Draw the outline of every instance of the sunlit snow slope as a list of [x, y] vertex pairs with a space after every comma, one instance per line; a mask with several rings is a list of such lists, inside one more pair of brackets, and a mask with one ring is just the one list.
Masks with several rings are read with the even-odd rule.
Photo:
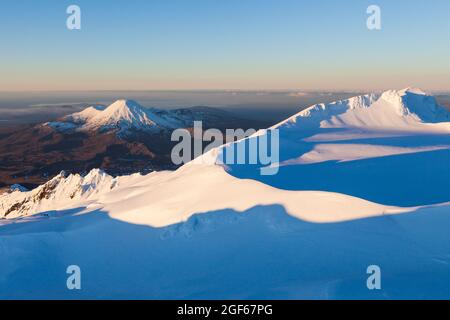
[[[415, 88], [357, 97], [327, 105], [312, 106], [280, 124], [240, 142], [216, 149], [175, 171], [112, 178], [97, 169], [85, 177], [60, 175], [42, 187], [28, 192], [17, 191], [0, 196], [1, 210], [7, 219], [0, 223], [0, 298], [299, 298], [322, 299], [345, 298], [450, 298], [450, 194], [448, 190], [450, 178], [450, 127], [448, 114], [433, 98]], [[281, 141], [277, 175], [261, 176], [259, 165], [221, 165], [216, 163], [219, 155], [240, 143], [248, 144], [251, 139], [259, 139], [273, 129], [279, 129]], [[66, 267], [74, 264], [79, 265], [83, 273], [82, 291], [69, 291], [66, 287]], [[382, 268], [383, 288], [379, 291], [368, 291], [366, 268], [374, 263]]]

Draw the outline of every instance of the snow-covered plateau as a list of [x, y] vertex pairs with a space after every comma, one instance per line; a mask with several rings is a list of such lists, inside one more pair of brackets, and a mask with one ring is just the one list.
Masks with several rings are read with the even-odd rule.
[[[241, 141], [214, 149], [177, 170], [112, 177], [97, 168], [85, 176], [61, 174], [32, 191], [14, 188], [0, 196], [0, 278], [0, 299], [79, 299], [197, 299], [415, 299], [450, 298], [450, 114], [431, 96], [417, 89], [405, 89], [365, 95], [329, 104], [315, 105], [274, 126]], [[280, 149], [277, 175], [262, 176], [258, 165], [233, 164], [225, 166], [214, 160], [225, 150], [250, 141], [275, 129], [280, 131]], [[176, 128], [178, 121], [142, 113], [131, 105], [120, 102], [108, 111], [92, 108], [72, 120], [73, 125], [104, 126], [118, 123], [143, 126], [161, 122]], [[66, 285], [67, 266], [78, 265], [81, 271], [81, 290], [69, 290]], [[381, 271], [381, 290], [369, 290], [367, 286], [367, 266], [378, 265]]]

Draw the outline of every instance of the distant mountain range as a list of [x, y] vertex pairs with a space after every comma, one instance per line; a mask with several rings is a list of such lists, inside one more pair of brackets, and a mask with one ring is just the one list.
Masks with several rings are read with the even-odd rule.
[[91, 106], [80, 112], [68, 115], [54, 121], [27, 127], [22, 127], [0, 135], [0, 188], [18, 183], [31, 188], [46, 181], [63, 170], [74, 173], [83, 173], [95, 168], [101, 168], [113, 175], [126, 174], [174, 168], [169, 155], [173, 145], [169, 138], [173, 130], [179, 128], [191, 129], [195, 121], [203, 121], [203, 128], [216, 128], [223, 130], [230, 128], [253, 128], [258, 129], [267, 125], [266, 122], [243, 119], [221, 109], [201, 106], [174, 110], [162, 110], [154, 108], [146, 108], [131, 100], [119, 100], [106, 107], [99, 105]]
[[216, 125], [225, 125], [236, 118], [230, 119], [231, 115], [227, 112], [212, 108], [202, 107], [197, 107], [188, 109], [164, 110], [143, 107], [133, 100], [118, 100], [107, 107], [101, 106], [91, 106], [80, 112], [69, 115], [64, 117], [58, 121], [45, 123], [49, 126], [62, 133], [83, 132], [91, 132], [104, 133], [113, 131], [120, 137], [127, 137], [132, 136], [138, 132], [153, 133], [167, 132], [179, 128], [188, 128], [192, 126], [194, 120], [200, 120], [206, 122], [211, 126]]

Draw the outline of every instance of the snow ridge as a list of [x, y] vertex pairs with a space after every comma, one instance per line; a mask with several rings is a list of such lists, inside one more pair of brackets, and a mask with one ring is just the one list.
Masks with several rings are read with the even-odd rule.
[[[397, 130], [417, 128], [420, 124], [431, 123], [438, 123], [450, 121], [450, 113], [438, 104], [435, 98], [425, 93], [419, 89], [409, 88], [401, 90], [391, 90], [378, 94], [373, 93], [327, 104], [320, 104], [314, 105], [285, 120], [271, 128], [285, 128], [306, 129], [350, 127], [369, 128], [388, 128]], [[449, 131], [450, 128], [447, 123], [446, 127]]]
[[59, 209], [65, 206], [74, 204], [74, 201], [88, 200], [93, 196], [108, 192], [118, 186], [117, 179], [110, 176], [100, 169], [94, 169], [85, 176], [70, 174], [70, 175], [63, 171], [48, 182], [30, 191], [19, 190], [17, 189], [11, 192], [0, 195], [0, 218], [12, 218], [50, 210]]

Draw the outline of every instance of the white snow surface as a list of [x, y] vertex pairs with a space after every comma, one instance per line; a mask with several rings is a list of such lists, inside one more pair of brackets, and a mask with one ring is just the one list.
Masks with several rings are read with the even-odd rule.
[[[371, 298], [394, 299], [450, 298], [450, 182], [450, 127], [448, 113], [430, 96], [415, 88], [363, 96], [326, 105], [316, 105], [267, 130], [262, 130], [248, 139], [215, 149], [173, 172], [155, 172], [144, 176], [139, 174], [114, 178], [97, 169], [85, 176], [61, 174], [35, 190], [0, 195], [0, 210], [11, 210], [0, 223], [0, 298], [128, 298], [173, 299], [177, 298], [324, 299]], [[258, 165], [219, 165], [215, 160], [227, 149], [265, 135], [275, 128], [280, 129], [280, 155], [278, 175], [261, 177]], [[79, 265], [83, 273], [82, 291], [69, 291], [66, 287], [66, 267], [74, 264]], [[366, 288], [367, 267], [374, 264], [381, 266], [383, 290], [370, 291]], [[109, 118], [154, 121], [144, 115], [123, 113], [120, 107], [109, 111]], [[82, 115], [87, 123], [96, 123], [104, 111], [92, 109]]]

